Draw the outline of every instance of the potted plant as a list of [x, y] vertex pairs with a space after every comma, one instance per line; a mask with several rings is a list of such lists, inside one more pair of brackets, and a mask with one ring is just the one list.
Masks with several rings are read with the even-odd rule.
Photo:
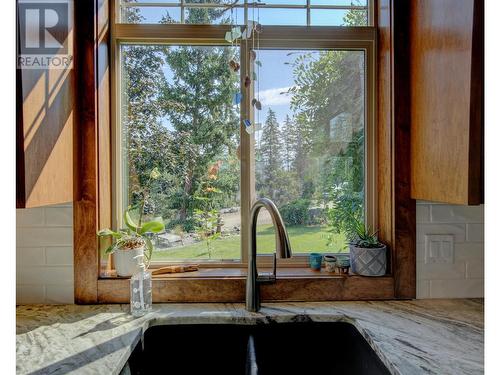
[[378, 241], [377, 234], [365, 225], [363, 215], [363, 196], [362, 192], [353, 192], [348, 183], [334, 189], [332, 199], [331, 205], [327, 211], [327, 217], [331, 232], [336, 234], [345, 233], [349, 247], [350, 253], [348, 257], [337, 256], [337, 266], [347, 272], [350, 263], [351, 270], [358, 275], [369, 276], [381, 276], [386, 273], [387, 261], [387, 250], [386, 246]]
[[350, 258], [351, 268], [354, 273], [364, 276], [382, 276], [386, 274], [387, 260], [387, 246], [378, 241], [377, 232], [371, 230], [363, 221], [357, 219], [353, 219], [353, 227], [354, 233], [350, 233], [351, 240], [349, 244], [350, 250]]
[[[113, 254], [113, 258], [117, 275], [127, 277], [131, 276], [143, 268], [148, 268], [150, 263], [152, 254], [154, 247], [149, 235], [164, 231], [165, 227], [162, 219], [158, 218], [148, 221], [143, 220], [145, 202], [148, 194], [147, 188], [142, 191], [142, 198], [137, 206], [128, 208], [124, 213], [123, 218], [126, 228], [115, 231], [108, 228], [101, 230], [96, 234], [100, 237], [112, 236], [114, 242], [105, 250], [106, 254]], [[150, 172], [150, 177], [146, 185], [148, 188], [151, 180], [159, 178], [159, 173], [156, 167]], [[139, 208], [139, 218], [137, 224], [132, 218], [132, 210]]]

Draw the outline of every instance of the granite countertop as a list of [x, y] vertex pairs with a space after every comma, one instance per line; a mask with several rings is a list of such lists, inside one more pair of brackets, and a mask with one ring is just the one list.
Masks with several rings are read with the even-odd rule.
[[94, 305], [88, 306], [66, 305], [25, 305], [17, 307], [16, 340], [17, 374], [65, 374], [70, 372], [80, 374], [118, 374], [146, 329], [154, 325], [210, 323], [228, 323], [247, 324], [294, 321], [303, 317], [315, 321], [345, 321], [353, 324], [361, 333], [393, 374], [482, 374], [484, 370], [483, 358], [484, 350], [484, 303], [482, 299], [466, 299], [462, 300], [434, 300], [351, 302], [264, 303], [260, 313], [248, 313], [242, 304], [156, 304], [152, 313], [140, 318], [133, 318], [128, 312], [128, 305]]

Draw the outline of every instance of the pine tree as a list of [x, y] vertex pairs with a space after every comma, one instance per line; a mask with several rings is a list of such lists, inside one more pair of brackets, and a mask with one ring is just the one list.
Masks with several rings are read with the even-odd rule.
[[283, 159], [282, 155], [283, 149], [283, 145], [279, 124], [276, 117], [276, 113], [271, 109], [269, 109], [266, 120], [263, 127], [259, 151], [259, 156], [260, 154], [262, 176], [259, 178], [261, 186], [256, 187], [262, 193], [260, 194], [272, 199], [276, 198], [278, 191], [281, 187], [277, 185], [279, 174], [283, 169]]
[[282, 135], [283, 142], [284, 156], [283, 154], [285, 170], [287, 171], [291, 171], [295, 153], [297, 146], [298, 136], [297, 127], [295, 123], [291, 119], [289, 115], [287, 114], [281, 131]]

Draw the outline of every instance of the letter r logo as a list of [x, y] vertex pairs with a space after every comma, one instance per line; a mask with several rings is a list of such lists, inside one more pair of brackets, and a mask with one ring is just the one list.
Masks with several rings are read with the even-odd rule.
[[19, 31], [21, 54], [37, 55], [64, 54], [68, 53], [67, 40], [69, 32], [68, 15], [68, 3], [59, 1], [49, 2], [25, 1], [20, 0], [19, 5]]

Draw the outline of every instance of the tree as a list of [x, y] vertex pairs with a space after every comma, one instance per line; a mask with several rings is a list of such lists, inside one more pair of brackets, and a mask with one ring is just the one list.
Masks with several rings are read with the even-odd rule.
[[277, 182], [277, 178], [280, 172], [283, 171], [283, 157], [282, 159], [283, 145], [279, 124], [276, 117], [276, 113], [271, 109], [269, 109], [263, 128], [259, 151], [259, 157], [261, 164], [261, 175], [258, 179], [258, 184], [257, 189], [262, 193], [260, 194], [275, 200], [279, 191], [282, 187]]
[[[238, 76], [228, 69], [228, 62], [233, 58], [238, 58], [237, 48], [212, 46], [170, 46], [164, 48], [165, 59], [171, 77], [162, 88], [160, 101], [177, 141], [174, 151], [179, 175], [175, 188], [173, 206], [179, 213], [179, 220], [184, 221], [193, 215], [193, 210], [197, 208], [197, 202], [194, 198], [195, 193], [199, 190], [202, 179], [211, 164], [218, 160], [228, 161], [237, 148], [239, 131], [239, 117], [237, 109], [232, 105], [233, 96], [238, 89]], [[186, 23], [209, 23], [223, 14], [221, 10], [203, 8], [189, 10]], [[229, 190], [238, 190], [238, 185], [231, 180]], [[221, 181], [227, 181], [221, 177]]]
[[296, 149], [298, 140], [298, 136], [297, 127], [295, 123], [291, 119], [289, 115], [287, 114], [281, 131], [282, 135], [284, 154], [284, 162], [285, 170], [289, 172], [292, 168], [292, 164], [294, 159], [294, 153]]
[[[140, 198], [140, 191], [149, 179], [149, 171], [156, 167], [162, 175], [151, 188], [151, 197], [145, 208], [146, 213], [163, 215], [161, 201], [168, 193], [168, 185], [167, 181], [174, 171], [173, 155], [171, 151], [172, 137], [166, 128], [162, 125], [160, 119], [163, 111], [158, 101], [162, 87], [166, 82], [161, 68], [164, 63], [164, 57], [162, 49], [155, 46], [133, 45], [124, 45], [122, 49], [123, 61], [123, 83], [125, 97], [123, 109], [123, 125], [122, 132], [125, 143], [125, 155], [128, 168], [128, 202], [132, 205], [136, 204]], [[129, 22], [137, 23], [141, 22], [142, 18], [136, 9], [127, 9], [126, 17]]]

